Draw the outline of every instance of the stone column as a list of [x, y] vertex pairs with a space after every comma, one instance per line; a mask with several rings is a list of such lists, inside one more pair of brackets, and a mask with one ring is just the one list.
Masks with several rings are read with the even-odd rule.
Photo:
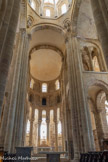
[[[47, 129], [47, 144], [49, 147], [49, 132], [50, 134], [49, 130], [50, 132], [49, 128], [50, 118], [50, 112], [49, 109], [46, 113], [46, 117]], [[49, 95], [48, 98], [49, 100]], [[49, 102], [48, 101], [48, 103], [49, 103]]]
[[90, 59], [91, 71], [94, 71], [93, 62], [91, 54], [91, 50], [88, 49], [89, 59]]
[[38, 148], [40, 145], [40, 136], [41, 124], [42, 121], [40, 119], [38, 122]]
[[[27, 121], [28, 111], [27, 113], [28, 109], [28, 100], [26, 98], [26, 101], [24, 113], [24, 118], [23, 131], [23, 146], [25, 146], [26, 133], [27, 125]], [[14, 146], [13, 149], [14, 151]]]
[[5, 119], [8, 119], [9, 109], [10, 102], [11, 96], [12, 87], [13, 79], [15, 71], [16, 61], [17, 63], [18, 54], [17, 50], [18, 46], [17, 44], [19, 43], [19, 34], [17, 34], [16, 37], [16, 42], [15, 49], [13, 53], [14, 53], [12, 60], [12, 62], [10, 67], [7, 83], [6, 88], [5, 92], [6, 90], [6, 94], [7, 92], [8, 94], [5, 107], [4, 108], [2, 121], [0, 131], [0, 147], [3, 147], [4, 146], [4, 142], [6, 133], [7, 129], [6, 131], [7, 125], [7, 120]]
[[30, 122], [30, 133], [29, 146], [30, 146], [34, 145], [32, 144], [33, 140], [32, 142], [33, 138], [33, 128], [34, 116], [34, 109], [32, 107], [32, 112]]
[[72, 35], [70, 31], [68, 34], [68, 36], [66, 41], [67, 57], [68, 70], [69, 88], [69, 96], [71, 113], [72, 123], [72, 132], [73, 138], [74, 156], [74, 161], [79, 161], [80, 153], [80, 152], [84, 152], [93, 151], [94, 149], [94, 142], [92, 128], [91, 124], [89, 111], [85, 100], [83, 83], [82, 78], [81, 64], [80, 61], [79, 51], [78, 47], [79, 47], [77, 38], [73, 36]]
[[102, 125], [101, 120], [101, 115], [100, 114], [102, 110], [98, 110], [92, 113], [94, 113], [94, 114], [96, 125], [97, 134], [99, 142], [100, 149], [102, 150], [102, 142], [101, 144], [103, 137], [104, 139], [104, 134]]
[[2, 5], [3, 0], [0, 0], [0, 10]]
[[7, 6], [7, 0], [0, 0], [0, 29], [1, 29], [3, 21], [4, 21], [4, 17], [6, 12]]
[[17, 101], [16, 110], [17, 108], [18, 112], [16, 116], [17, 118], [17, 123], [16, 130], [17, 128], [16, 141], [16, 145], [17, 147], [21, 147], [23, 143], [23, 139], [22, 136], [23, 132], [24, 116], [24, 111], [26, 100], [27, 94], [27, 90], [28, 84], [27, 86], [28, 78], [28, 68], [29, 54], [28, 50], [29, 46], [29, 35], [27, 34], [25, 29], [21, 29], [23, 30], [24, 40], [23, 48], [22, 57], [20, 71], [19, 81], [18, 86]]
[[[15, 68], [15, 71], [13, 81], [13, 85], [11, 95], [10, 104], [9, 108], [8, 121], [5, 142], [5, 147], [6, 151], [10, 151], [11, 147], [12, 140], [13, 136], [13, 129], [14, 131], [14, 135], [15, 133], [20, 127], [21, 130], [21, 126], [16, 128], [15, 125], [16, 123], [21, 122], [21, 123], [23, 127], [23, 122], [22, 118], [20, 121], [18, 118], [18, 110], [19, 112], [21, 108], [22, 110], [23, 111], [24, 111], [24, 107], [22, 107], [22, 105], [19, 105], [18, 104], [18, 98], [20, 95], [21, 99], [20, 97], [20, 102], [24, 99], [22, 98], [26, 96], [24, 94], [26, 91], [26, 89], [24, 89], [26, 86], [26, 81], [25, 82], [26, 76], [25, 77], [21, 76], [21, 73], [25, 75], [27, 75], [27, 73], [24, 68], [24, 67], [22, 68], [23, 65], [28, 66], [28, 62], [27, 59], [28, 61], [27, 51], [25, 49], [25, 44], [26, 44], [26, 48], [28, 48], [28, 44], [26, 43], [25, 43], [26, 36], [25, 35], [25, 31], [22, 29], [20, 32], [20, 36], [18, 50], [17, 48], [18, 52], [17, 61]], [[24, 85], [19, 88], [19, 87], [20, 82], [21, 78]], [[23, 92], [18, 96], [18, 94], [21, 89], [21, 87]], [[24, 115], [24, 112], [21, 112], [22, 113], [21, 116]], [[25, 101], [26, 100], [22, 101], [25, 102]], [[26, 62], [23, 62], [24, 61]], [[24, 70], [21, 70], [22, 69]], [[24, 103], [23, 105], [24, 106]], [[20, 134], [20, 131], [19, 132]], [[16, 139], [15, 140], [16, 142]]]
[[[65, 142], [64, 138], [64, 134], [65, 130], [64, 132], [64, 127], [63, 116], [61, 119], [62, 131], [62, 149], [64, 152], [64, 140]], [[62, 111], [62, 113], [63, 113], [63, 112]]]
[[[104, 9], [101, 8], [100, 0], [91, 0], [91, 3], [94, 17], [97, 30], [99, 38], [99, 39], [101, 43], [105, 58], [107, 65], [108, 68], [108, 25], [106, 24], [107, 20], [108, 19], [104, 17], [103, 13], [106, 14], [103, 12], [107, 12], [104, 10], [106, 10], [106, 6]], [[103, 0], [101, 3], [104, 3]]]
[[55, 125], [55, 151], [58, 151], [58, 124], [57, 120], [54, 121]]
[[[10, 0], [9, 2], [8, 0], [9, 7], [8, 5], [7, 13], [7, 17], [5, 17], [7, 21], [3, 24], [4, 25], [1, 29], [0, 34], [0, 79], [1, 77], [0, 82], [0, 115], [1, 117], [1, 112], [3, 101], [4, 94], [5, 90], [6, 82], [8, 74], [9, 68], [11, 62], [13, 51], [12, 53], [13, 47], [13, 46], [15, 38], [17, 24], [20, 10], [20, 4], [21, 0], [15, 0], [17, 1]], [[11, 12], [11, 15], [9, 19], [10, 20], [7, 20], [8, 14], [9, 16]], [[12, 13], [11, 10], [9, 12], [10, 7], [12, 9]], [[9, 25], [6, 24], [6, 22], [8, 22]], [[5, 32], [2, 31], [5, 30]], [[14, 6], [13, 4], [14, 2]], [[4, 43], [1, 43], [2, 42]]]
[[47, 125], [47, 144], [49, 147], [49, 122], [50, 124], [49, 120], [46, 121]]
[[108, 126], [106, 118], [106, 112], [105, 107], [103, 107], [100, 114], [102, 125], [104, 134], [104, 138], [107, 138], [108, 136]]

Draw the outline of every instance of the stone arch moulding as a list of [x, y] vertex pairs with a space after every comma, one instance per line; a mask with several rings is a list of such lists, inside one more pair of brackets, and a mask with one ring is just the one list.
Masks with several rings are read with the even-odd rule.
[[[100, 80], [96, 80], [96, 79], [92, 80], [88, 82], [87, 85], [86, 85], [85, 90], [86, 90], [86, 94], [88, 94], [88, 91], [91, 86], [100, 86], [105, 93], [108, 94], [108, 84], [106, 84], [106, 83]], [[88, 95], [87, 96], [88, 96]]]
[[56, 51], [62, 58], [63, 60], [64, 56], [62, 52], [59, 48], [56, 47], [51, 45], [43, 44], [44, 45], [39, 45], [32, 48], [29, 53], [30, 53], [30, 57], [31, 55], [31, 54], [37, 50], [44, 49], [50, 49]]
[[34, 25], [30, 31], [30, 33], [31, 35], [35, 33], [36, 31], [48, 29], [53, 30], [63, 35], [65, 39], [65, 33], [64, 28], [63, 28], [60, 26], [55, 24], [47, 23], [49, 24], [44, 23], [46, 24], [42, 23], [44, 24], [41, 23], [40, 24]]

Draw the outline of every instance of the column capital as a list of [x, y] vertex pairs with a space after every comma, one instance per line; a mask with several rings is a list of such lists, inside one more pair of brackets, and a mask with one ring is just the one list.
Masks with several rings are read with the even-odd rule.
[[24, 34], [26, 33], [26, 28], [20, 28], [21, 33]]
[[50, 122], [50, 120], [46, 120], [46, 123], [49, 124]]
[[66, 32], [65, 37], [65, 43], [68, 43], [69, 41], [72, 37], [76, 37], [76, 33], [73, 33], [71, 30], [70, 32]]
[[38, 124], [41, 124], [42, 120], [38, 120]]
[[58, 124], [58, 121], [56, 120], [53, 121], [55, 122], [53, 123]]

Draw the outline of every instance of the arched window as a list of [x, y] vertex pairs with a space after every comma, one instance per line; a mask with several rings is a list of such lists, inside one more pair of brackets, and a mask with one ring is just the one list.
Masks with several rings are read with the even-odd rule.
[[36, 9], [35, 2], [32, 0], [31, 5], [31, 7], [35, 10]]
[[27, 122], [26, 133], [30, 133], [30, 121], [28, 120]]
[[47, 85], [48, 84], [44, 83], [42, 85], [42, 92], [47, 92]]
[[66, 5], [67, 4], [63, 4], [61, 7], [61, 10], [62, 14], [66, 13], [67, 10]]
[[33, 89], [34, 84], [34, 80], [32, 79], [31, 78], [30, 84], [30, 88]]
[[100, 69], [99, 64], [97, 57], [98, 56], [94, 56], [92, 61], [93, 63], [93, 67], [94, 71], [98, 71], [99, 73]]
[[45, 106], [46, 104], [46, 98], [42, 98], [42, 105]]
[[42, 141], [46, 140], [47, 136], [47, 131], [46, 118], [46, 111], [44, 109], [42, 112], [42, 117], [41, 130], [41, 140], [44, 140]]
[[53, 5], [54, 1], [55, 0], [44, 0], [44, 3], [52, 3]]
[[58, 134], [62, 134], [62, 128], [61, 121], [59, 121], [58, 124]]
[[48, 9], [46, 9], [46, 16], [49, 17], [50, 17], [50, 10]]
[[108, 101], [106, 99], [105, 103], [106, 115], [107, 125], [108, 123]]
[[58, 79], [55, 83], [56, 89], [56, 90], [60, 89], [60, 83]]

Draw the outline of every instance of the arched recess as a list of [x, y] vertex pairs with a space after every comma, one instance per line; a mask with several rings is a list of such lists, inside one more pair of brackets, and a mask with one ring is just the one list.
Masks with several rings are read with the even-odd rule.
[[83, 69], [85, 71], [94, 71], [98, 72], [102, 71], [106, 71], [106, 68], [102, 52], [99, 45], [95, 42], [95, 43], [89, 40], [83, 41], [81, 38], [80, 40], [81, 44], [82, 42], [84, 43], [81, 48], [81, 54]]
[[42, 45], [38, 45], [34, 47], [30, 50], [30, 55], [37, 50], [44, 49], [50, 49], [56, 51], [62, 58], [63, 60], [63, 52], [57, 47], [51, 45], [45, 44], [40, 44]]
[[95, 147], [97, 151], [102, 150], [103, 150], [103, 141], [108, 138], [108, 134], [107, 127], [108, 127], [106, 117], [105, 103], [106, 97], [108, 94], [108, 85], [104, 83], [101, 81], [95, 80], [94, 82], [92, 81], [91, 85], [90, 82], [87, 91], [88, 89], [88, 105], [91, 118], [92, 127], [94, 138], [95, 143]]
[[107, 95], [108, 93], [108, 84], [100, 80], [95, 79], [91, 79], [93, 80], [90, 80], [87, 84], [85, 88], [86, 95], [88, 96], [87, 93], [88, 95], [88, 91], [91, 86], [97, 86], [104, 90]]
[[65, 37], [65, 33], [64, 29], [60, 26], [59, 25], [51, 24], [49, 23], [48, 25], [47, 23], [45, 24], [39, 23], [41, 24], [35, 25], [31, 28], [33, 29], [29, 29], [31, 30], [29, 31], [32, 36], [36, 31], [48, 29], [50, 29], [57, 32], [61, 34]]
[[[41, 27], [39, 23], [39, 25], [35, 26], [31, 29], [31, 35], [32, 39], [30, 41], [30, 48], [29, 52], [30, 56], [30, 73], [32, 77], [41, 81], [48, 81], [56, 79], [60, 75], [64, 58], [65, 52], [65, 39], [64, 34], [65, 36], [63, 29], [56, 25], [50, 24], [41, 24]], [[53, 73], [51, 71], [52, 69]], [[45, 75], [46, 74], [48, 75]]]

